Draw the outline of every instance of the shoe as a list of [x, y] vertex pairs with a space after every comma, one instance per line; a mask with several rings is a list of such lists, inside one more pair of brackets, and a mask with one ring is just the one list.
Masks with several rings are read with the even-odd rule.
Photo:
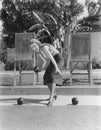
[[[56, 94], [52, 97], [56, 100], [57, 99], [57, 95]], [[51, 99], [49, 98], [45, 100], [47, 100], [47, 101]]]
[[52, 106], [53, 102], [54, 101], [50, 102], [50, 100], [47, 105], [48, 106]]
[[57, 95], [54, 95], [53, 99], [54, 97], [55, 101], [57, 99]]
[[53, 103], [55, 99], [53, 97], [52, 101], [49, 101], [47, 105], [48, 106], [52, 106]]

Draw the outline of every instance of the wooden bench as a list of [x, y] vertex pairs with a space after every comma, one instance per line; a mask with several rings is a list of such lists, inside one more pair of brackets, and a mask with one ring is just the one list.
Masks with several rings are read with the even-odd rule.
[[[92, 86], [93, 83], [92, 78], [92, 55], [91, 46], [90, 33], [77, 33], [75, 34], [71, 34], [70, 37], [70, 51], [71, 49], [70, 54], [71, 59], [70, 62], [70, 85], [72, 85], [73, 75], [88, 75], [88, 80]], [[87, 69], [87, 73], [78, 73], [74, 71], [79, 68], [78, 66], [80, 62], [83, 66], [86, 71]]]

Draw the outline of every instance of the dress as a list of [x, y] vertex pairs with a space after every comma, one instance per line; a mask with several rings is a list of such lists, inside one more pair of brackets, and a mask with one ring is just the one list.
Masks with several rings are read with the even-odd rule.
[[[50, 60], [50, 62], [47, 68], [46, 69], [46, 70], [43, 77], [43, 84], [46, 85], [50, 83], [56, 83], [56, 84], [61, 86], [62, 84], [62, 76], [60, 76], [60, 75], [55, 73], [55, 69], [54, 65]], [[61, 55], [57, 49], [52, 45], [49, 44], [45, 44], [42, 46], [47, 45], [49, 46], [49, 49], [55, 60], [60, 70], [61, 71], [62, 71], [63, 65], [64, 64], [63, 59]], [[44, 55], [43, 57], [45, 58]]]

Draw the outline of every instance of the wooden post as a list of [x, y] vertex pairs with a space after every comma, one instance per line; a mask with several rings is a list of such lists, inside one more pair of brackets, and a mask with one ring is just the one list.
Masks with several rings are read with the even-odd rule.
[[70, 43], [71, 37], [70, 33], [68, 36], [68, 49], [67, 47], [68, 51], [67, 64], [67, 69], [69, 69], [70, 62], [71, 58], [71, 50], [70, 46], [72, 45]]
[[91, 39], [91, 35], [88, 36], [90, 36], [89, 41], [89, 63], [90, 61], [89, 66], [89, 80], [91, 85], [93, 85], [92, 74], [92, 52]]
[[16, 59], [14, 62], [14, 89], [16, 86]]
[[20, 84], [21, 82], [21, 61], [19, 61], [19, 68], [20, 80]]
[[[36, 64], [35, 63], [36, 59], [35, 61], [35, 51], [33, 51], [33, 68], [34, 68]], [[36, 81], [36, 75], [34, 71], [33, 76], [33, 84], [35, 87]]]
[[72, 86], [72, 63], [71, 61], [70, 68], [70, 86]]

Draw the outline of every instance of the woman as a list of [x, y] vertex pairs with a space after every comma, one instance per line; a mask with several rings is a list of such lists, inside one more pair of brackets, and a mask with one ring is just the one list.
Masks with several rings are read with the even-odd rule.
[[30, 46], [32, 50], [40, 53], [42, 57], [48, 61], [50, 60], [50, 62], [47, 68], [46, 69], [46, 70], [43, 77], [44, 85], [47, 85], [50, 91], [50, 95], [49, 99], [48, 106], [52, 105], [52, 104], [54, 100], [54, 98], [55, 100], [57, 96], [55, 91], [56, 85], [56, 84], [61, 85], [62, 85], [62, 75], [61, 71], [63, 66], [63, 60], [60, 53], [59, 52], [54, 46], [47, 43], [40, 44], [42, 43], [36, 39], [32, 39], [31, 42], [31, 46]]

